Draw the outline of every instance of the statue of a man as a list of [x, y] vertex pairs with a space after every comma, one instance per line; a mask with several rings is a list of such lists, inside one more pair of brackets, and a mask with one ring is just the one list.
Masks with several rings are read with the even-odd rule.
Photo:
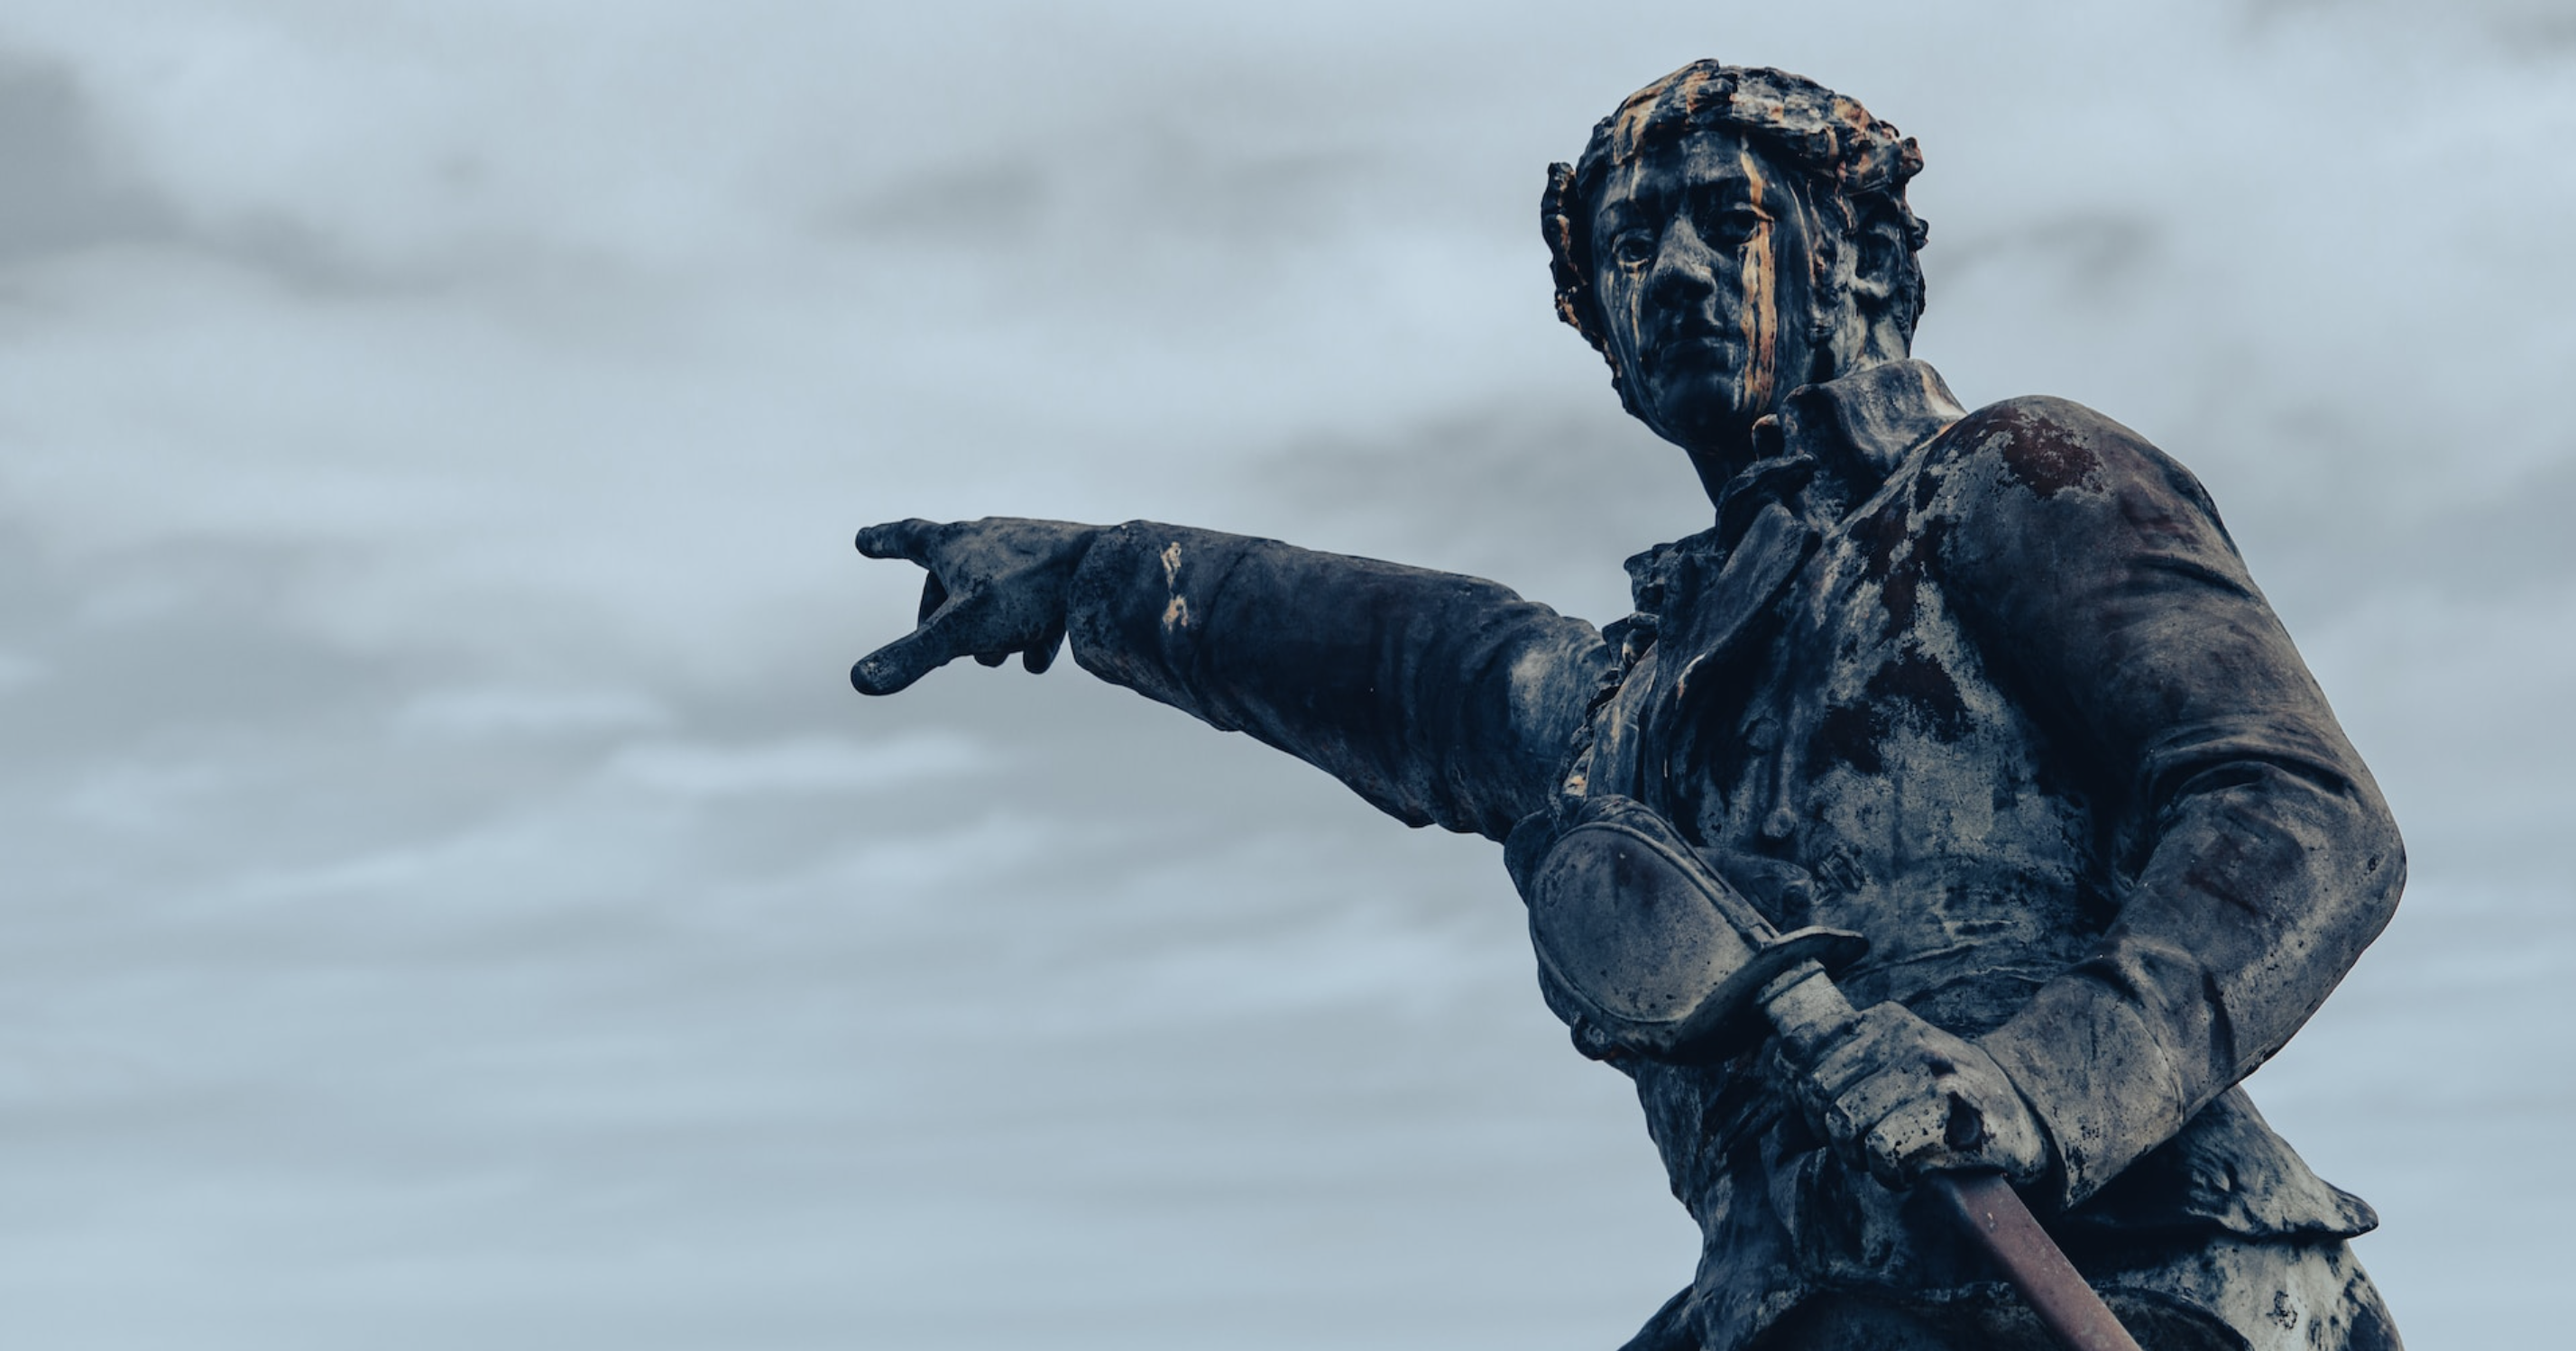
[[1598, 794], [1644, 803], [1776, 925], [1849, 929], [1869, 942], [1839, 981], [1863, 1014], [1831, 1054], [1796, 1065], [1758, 1033], [1680, 1055], [1637, 1054], [1542, 967], [1542, 988], [1585, 1052], [1632, 1076], [1675, 1192], [1706, 1235], [1699, 1275], [1630, 1342], [1631, 1348], [1998, 1347], [2042, 1344], [2026, 1309], [1922, 1207], [1917, 1183], [1938, 1170], [2001, 1170], [2145, 1346], [2395, 1349], [2399, 1339], [2345, 1241], [2376, 1223], [2367, 1205], [2319, 1180], [2263, 1121], [2237, 1083], [2285, 1044], [2388, 920], [2403, 882], [2402, 846], [2381, 797], [2191, 474], [2125, 427], [2064, 400], [2020, 397], [1968, 413], [1908, 347], [1924, 298], [1916, 257], [1926, 232], [1904, 199], [1918, 149], [1854, 102], [1789, 73], [1698, 62], [1638, 92], [1598, 125], [1577, 164], [1553, 166], [1542, 212], [1561, 314], [1606, 357], [1626, 408], [1685, 453], [1716, 507], [1711, 529], [1629, 559], [1637, 612], [1601, 631], [1484, 581], [1145, 521], [1105, 528], [1021, 520], [873, 526], [859, 547], [929, 569], [919, 628], [857, 664], [858, 689], [890, 694], [958, 655], [1043, 669], [1066, 636], [1084, 669], [1322, 767], [1394, 817], [1523, 844]]

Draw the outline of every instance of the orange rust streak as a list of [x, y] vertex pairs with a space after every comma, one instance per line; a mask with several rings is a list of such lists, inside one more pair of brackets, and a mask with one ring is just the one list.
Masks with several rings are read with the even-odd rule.
[[[1777, 272], [1770, 215], [1764, 208], [1761, 222], [1744, 244], [1740, 272], [1746, 353], [1740, 381], [1745, 408], [1767, 408], [1776, 388], [1778, 352]], [[1758, 208], [1765, 202], [1768, 187], [1758, 160], [1749, 147], [1739, 149], [1739, 164], [1747, 177], [1747, 191]]]
[[1663, 86], [1661, 82], [1633, 96], [1619, 111], [1611, 139], [1610, 151], [1614, 159], [1624, 160], [1635, 154], [1646, 123], [1658, 101]]

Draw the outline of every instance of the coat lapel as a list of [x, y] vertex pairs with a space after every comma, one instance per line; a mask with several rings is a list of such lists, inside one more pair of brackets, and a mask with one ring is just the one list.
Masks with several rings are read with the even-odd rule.
[[[1640, 712], [1637, 741], [1667, 752], [1683, 746], [1696, 704], [1722, 685], [1746, 643], [1766, 628], [1759, 621], [1814, 552], [1821, 533], [1796, 512], [1776, 500], [1761, 503], [1735, 546], [1720, 559], [1702, 553], [1676, 558], [1655, 650], [1650, 691]], [[1665, 806], [1661, 772], [1648, 772], [1640, 765], [1636, 785], [1641, 800]]]

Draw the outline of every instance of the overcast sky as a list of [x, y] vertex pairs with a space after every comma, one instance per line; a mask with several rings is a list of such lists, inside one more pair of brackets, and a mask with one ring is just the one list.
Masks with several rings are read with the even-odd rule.
[[1763, 5], [985, 5], [9, 0], [0, 4], [0, 734], [0, 1343], [33, 1348], [1613, 1347], [1688, 1277], [1698, 1253], [1620, 1078], [1575, 1057], [1535, 996], [1519, 910], [1490, 845], [1396, 826], [1305, 767], [1064, 670], [946, 670], [893, 702], [848, 693], [848, 663], [908, 625], [915, 575], [849, 553], [855, 526], [908, 514], [1164, 518], [1484, 574], [1598, 622], [1625, 612], [1622, 556], [1700, 526], [1705, 508], [1678, 456], [1621, 417], [1598, 358], [1554, 320], [1535, 214], [1543, 171], [1629, 90], [1697, 56], [1790, 67], [1849, 93], [1924, 142], [1930, 305], [1919, 346], [1968, 403], [2050, 392], [2099, 406], [2198, 470], [2398, 810], [2415, 875], [2397, 924], [2253, 1092], [2308, 1160], [2387, 1219], [2359, 1248], [2417, 1346], [2513, 1344], [2555, 1329], [2576, 1177], [2569, 691], [2576, 688], [2576, 434], [2562, 413], [2576, 314], [2576, 11], [2566, 2]]

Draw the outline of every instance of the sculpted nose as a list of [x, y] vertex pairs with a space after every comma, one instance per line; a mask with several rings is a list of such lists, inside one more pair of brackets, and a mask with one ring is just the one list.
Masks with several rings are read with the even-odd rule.
[[1715, 292], [1715, 255], [1686, 216], [1675, 221], [1663, 232], [1646, 285], [1648, 299], [1658, 304], [1673, 304], [1701, 300]]

